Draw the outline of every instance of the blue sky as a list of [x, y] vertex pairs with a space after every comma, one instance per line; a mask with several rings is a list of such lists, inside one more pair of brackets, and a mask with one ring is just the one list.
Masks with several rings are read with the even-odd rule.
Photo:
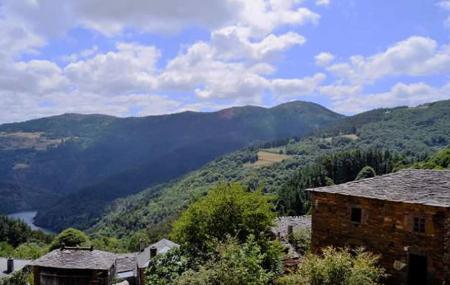
[[369, 0], [167, 0], [66, 0], [0, 0], [0, 105], [4, 111], [0, 115], [0, 122], [12, 122], [69, 112], [109, 114], [119, 116], [142, 116], [177, 112], [186, 110], [211, 111], [237, 105], [255, 105], [270, 106], [293, 100], [313, 101], [343, 114], [353, 114], [375, 108], [403, 105], [413, 106], [428, 102], [450, 98], [450, 1], [416, 0], [377, 1]]

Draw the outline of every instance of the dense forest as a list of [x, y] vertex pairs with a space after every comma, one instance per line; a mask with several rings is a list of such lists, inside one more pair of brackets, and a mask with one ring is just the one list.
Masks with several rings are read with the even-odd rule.
[[248, 106], [232, 108], [210, 113], [186, 112], [176, 114], [135, 118], [121, 118], [99, 115], [86, 115], [68, 114], [20, 123], [0, 125], [0, 199], [5, 202], [0, 205], [0, 213], [7, 213], [25, 210], [40, 210], [35, 222], [46, 228], [60, 230], [69, 226], [86, 227], [102, 213], [103, 207], [115, 199], [139, 192], [153, 185], [166, 182], [195, 169], [223, 154], [257, 143], [295, 136], [302, 136], [343, 117], [319, 105], [305, 102], [293, 102], [270, 108]]
[[[304, 198], [302, 192], [293, 192], [288, 189], [296, 189], [296, 183], [300, 183], [305, 172], [328, 171], [323, 173], [321, 183], [338, 183], [355, 179], [361, 168], [367, 165], [373, 167], [378, 175], [391, 171], [394, 167], [398, 167], [427, 159], [432, 153], [445, 147], [450, 141], [450, 101], [442, 101], [411, 108], [378, 109], [339, 121], [335, 128], [330, 128], [306, 138], [282, 140], [244, 149], [219, 158], [199, 169], [173, 182], [156, 186], [128, 198], [115, 201], [109, 208], [106, 214], [89, 232], [108, 236], [123, 237], [136, 232], [155, 238], [170, 231], [170, 225], [189, 204], [206, 194], [211, 187], [222, 182], [239, 182], [251, 189], [262, 187], [267, 193], [279, 193], [281, 198], [278, 209], [282, 213], [300, 213], [306, 210], [303, 206]], [[260, 149], [290, 156], [277, 163], [265, 166], [258, 166], [257, 162]], [[352, 166], [347, 173], [341, 173], [335, 169], [343, 165]], [[359, 157], [357, 162], [351, 162], [353, 155]], [[292, 202], [291, 195], [295, 198]]]

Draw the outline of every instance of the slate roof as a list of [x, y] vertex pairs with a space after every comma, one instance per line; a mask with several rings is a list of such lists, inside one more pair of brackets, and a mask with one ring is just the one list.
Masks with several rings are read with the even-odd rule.
[[329, 193], [375, 199], [392, 201], [427, 205], [447, 208], [450, 207], [450, 170], [422, 170], [408, 169], [393, 173], [360, 180], [337, 185], [317, 188], [306, 190], [313, 192]]
[[150, 259], [150, 248], [152, 247], [156, 247], [157, 249], [157, 254], [165, 253], [169, 251], [171, 249], [180, 247], [179, 246], [179, 245], [171, 241], [166, 239], [162, 239], [146, 248], [141, 252], [138, 253], [137, 256], [138, 267], [141, 268], [148, 267], [148, 266]]
[[[31, 260], [24, 260], [14, 259], [14, 271], [13, 273], [21, 270], [27, 266], [31, 263]], [[0, 258], [0, 279], [11, 275], [11, 273], [6, 274], [7, 268], [7, 258]]]
[[32, 262], [31, 266], [37, 266], [54, 268], [65, 269], [81, 269], [104, 270], [109, 270], [115, 263], [116, 259], [116, 255], [112, 253], [97, 250], [75, 249], [57, 249]]
[[116, 271], [117, 273], [128, 272], [132, 271], [135, 272], [137, 268], [137, 265], [136, 254], [132, 253], [130, 254], [117, 254], [116, 257]]

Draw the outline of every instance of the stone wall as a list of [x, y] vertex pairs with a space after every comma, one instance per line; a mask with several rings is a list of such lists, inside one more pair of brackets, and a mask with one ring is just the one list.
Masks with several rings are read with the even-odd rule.
[[[381, 255], [380, 262], [390, 276], [387, 283], [396, 285], [407, 284], [408, 264], [408, 254], [414, 254], [427, 256], [428, 262], [428, 284], [441, 284], [445, 281], [449, 284], [449, 226], [450, 210], [445, 208], [378, 200], [358, 197], [347, 196], [336, 194], [312, 192], [312, 248], [314, 252], [319, 253], [321, 248], [331, 245], [337, 247], [357, 247], [362, 246], [370, 251]], [[413, 217], [425, 217], [425, 233], [417, 233], [413, 231]], [[351, 221], [351, 207], [358, 207], [362, 209], [362, 223], [358, 224]]]

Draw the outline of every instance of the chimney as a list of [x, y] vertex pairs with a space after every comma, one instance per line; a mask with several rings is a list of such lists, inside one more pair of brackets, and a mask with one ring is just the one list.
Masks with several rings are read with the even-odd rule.
[[15, 272], [14, 271], [14, 259], [10, 258], [8, 258], [7, 263], [7, 268], [6, 272], [7, 274]]
[[156, 256], [157, 254], [157, 248], [153, 246], [150, 248], [150, 258], [152, 258]]
[[145, 249], [145, 244], [143, 240], [140, 240], [139, 244], [139, 248], [140, 252], [143, 252]]
[[292, 225], [288, 225], [287, 230], [288, 237], [291, 237], [293, 233], [293, 226]]

